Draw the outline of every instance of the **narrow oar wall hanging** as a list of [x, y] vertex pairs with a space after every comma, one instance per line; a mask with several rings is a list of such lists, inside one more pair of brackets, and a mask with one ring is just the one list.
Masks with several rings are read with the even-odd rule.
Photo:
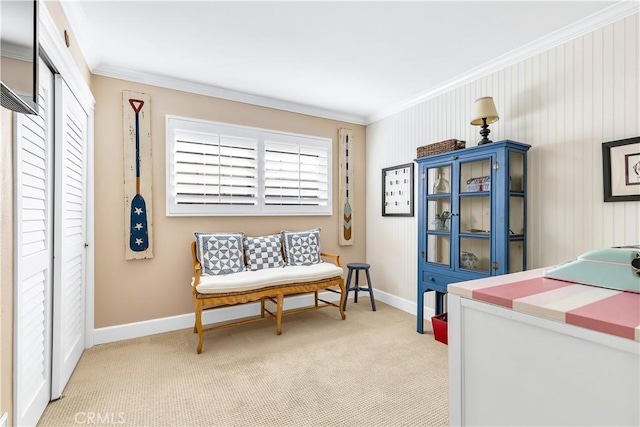
[[348, 129], [342, 128], [339, 131], [339, 210], [339, 245], [343, 246], [352, 245], [354, 241], [353, 224], [354, 202], [353, 195], [354, 175], [353, 160], [354, 162], [353, 149], [353, 142], [352, 131]]
[[125, 256], [126, 260], [153, 258], [152, 248], [152, 169], [150, 123], [150, 97], [146, 94], [128, 91], [123, 91], [124, 160], [125, 228]]

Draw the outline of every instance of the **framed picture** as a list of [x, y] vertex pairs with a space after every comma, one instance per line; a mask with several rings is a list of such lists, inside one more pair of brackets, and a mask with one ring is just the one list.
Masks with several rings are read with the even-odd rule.
[[382, 216], [403, 216], [410, 217], [414, 216], [413, 200], [414, 186], [413, 188], [414, 166], [413, 162], [401, 165], [382, 169]]
[[633, 201], [640, 201], [640, 137], [608, 142], [602, 144], [603, 164], [604, 202]]

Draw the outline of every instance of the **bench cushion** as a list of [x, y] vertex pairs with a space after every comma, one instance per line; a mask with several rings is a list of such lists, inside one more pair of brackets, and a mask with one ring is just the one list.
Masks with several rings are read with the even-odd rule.
[[310, 282], [326, 279], [343, 275], [343, 269], [331, 263], [323, 263], [325, 262], [306, 266], [287, 266], [283, 268], [276, 268], [264, 269], [256, 271], [245, 271], [228, 275], [208, 276], [202, 276], [200, 282], [196, 288], [199, 293], [208, 294], [227, 293], [249, 291], [271, 286]]

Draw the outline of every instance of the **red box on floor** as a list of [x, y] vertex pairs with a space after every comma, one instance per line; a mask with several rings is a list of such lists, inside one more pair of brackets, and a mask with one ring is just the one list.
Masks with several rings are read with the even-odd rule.
[[448, 344], [447, 314], [448, 313], [442, 313], [442, 314], [431, 317], [432, 323], [432, 327], [434, 332], [434, 336], [436, 340], [445, 344]]

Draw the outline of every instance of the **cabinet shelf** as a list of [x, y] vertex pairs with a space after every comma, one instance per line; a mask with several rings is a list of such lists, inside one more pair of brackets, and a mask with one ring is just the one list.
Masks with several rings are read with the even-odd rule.
[[464, 231], [459, 233], [459, 237], [467, 238], [482, 239], [489, 239], [491, 236], [489, 232], [468, 232]]
[[461, 192], [458, 197], [488, 197], [492, 194], [491, 193], [490, 191], [475, 191], [471, 192]]
[[[419, 168], [418, 203], [418, 266], [417, 331], [423, 333], [424, 292], [435, 291], [435, 315], [442, 314], [444, 307], [444, 298], [448, 284], [485, 277], [526, 270], [526, 170], [529, 145], [507, 140], [456, 151], [454, 155], [443, 153], [416, 159]], [[448, 193], [432, 193], [441, 182], [447, 183]]]
[[446, 236], [450, 236], [451, 231], [449, 230], [428, 230], [425, 232], [429, 235]]

